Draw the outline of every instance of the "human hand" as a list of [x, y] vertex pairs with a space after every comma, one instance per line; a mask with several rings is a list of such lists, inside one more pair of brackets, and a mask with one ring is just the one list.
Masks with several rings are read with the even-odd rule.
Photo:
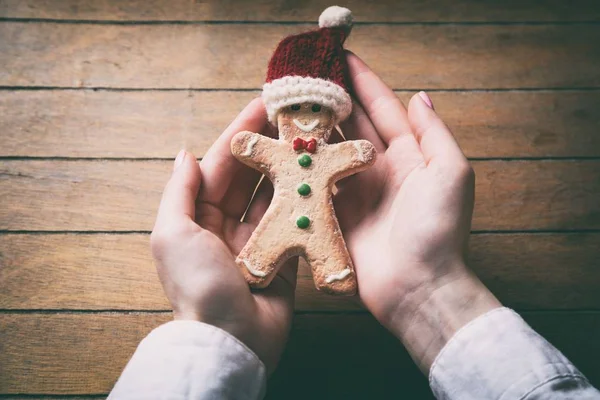
[[334, 203], [339, 221], [355, 264], [361, 300], [379, 321], [402, 340], [417, 363], [426, 372], [446, 341], [464, 324], [501, 304], [465, 266], [465, 260], [474, 201], [474, 173], [450, 131], [433, 109], [430, 98], [423, 92], [412, 97], [407, 110], [393, 92], [354, 54], [348, 53], [347, 58], [357, 102], [349, 119], [340, 125], [347, 140], [366, 139], [374, 144], [379, 154], [375, 165], [369, 170], [341, 181]]
[[[223, 329], [247, 345], [265, 364], [269, 373], [275, 369], [288, 336], [293, 313], [296, 279], [297, 259], [288, 260], [267, 289], [252, 293], [235, 263], [235, 258], [266, 211], [272, 195], [272, 185], [262, 185], [247, 213], [246, 209], [261, 175], [240, 163], [231, 155], [230, 141], [237, 132], [245, 130], [273, 135], [273, 128], [268, 124], [262, 101], [256, 98], [246, 107], [209, 150], [199, 165], [193, 155], [182, 151], [176, 158], [173, 173], [164, 191], [157, 218], [151, 237], [151, 247], [160, 279], [166, 294], [173, 308], [175, 319], [197, 320]], [[245, 212], [244, 222], [240, 222]]]

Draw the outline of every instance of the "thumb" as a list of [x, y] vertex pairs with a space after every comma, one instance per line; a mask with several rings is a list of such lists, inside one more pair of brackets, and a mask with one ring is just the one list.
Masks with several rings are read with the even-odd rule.
[[294, 308], [295, 295], [295, 291], [297, 280], [299, 257], [292, 257], [283, 264], [275, 277], [268, 287], [256, 292], [256, 294], [269, 299], [272, 306], [277, 308], [281, 313], [292, 313]]
[[425, 92], [419, 92], [412, 97], [409, 103], [408, 110], [408, 119], [413, 132], [419, 144], [427, 165], [431, 162], [439, 163], [444, 165], [455, 166], [459, 163], [467, 162], [466, 158], [463, 153], [450, 130], [434, 110], [432, 101]]
[[194, 221], [195, 215], [195, 204], [201, 181], [201, 172], [197, 160], [191, 153], [181, 150], [175, 160], [173, 173], [164, 190], [157, 217], [155, 228], [169, 224], [178, 223], [185, 223], [185, 221]]

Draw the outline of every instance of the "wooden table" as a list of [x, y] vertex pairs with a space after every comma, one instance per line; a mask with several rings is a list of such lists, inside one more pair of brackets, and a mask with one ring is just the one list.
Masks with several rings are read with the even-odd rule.
[[[271, 52], [283, 36], [315, 27], [318, 14], [330, 3], [324, 0], [301, 1], [133, 0], [0, 0], [0, 398], [105, 398], [141, 337], [171, 317], [148, 251], [148, 239], [163, 185], [169, 176], [173, 156], [183, 147], [201, 156], [237, 112], [259, 92]], [[600, 385], [600, 98], [600, 6], [596, 0], [569, 1], [389, 0], [375, 3], [348, 0], [358, 22], [347, 46], [363, 57], [405, 101], [417, 90], [426, 89], [475, 166], [477, 199], [471, 245], [471, 267], [505, 304], [517, 309], [537, 329], [566, 354], [596, 385]], [[373, 320], [355, 299], [332, 298], [315, 292], [309, 272], [303, 267], [299, 276], [297, 311], [292, 336], [280, 368], [271, 380], [269, 398], [431, 398], [425, 378], [419, 373], [400, 344]]]

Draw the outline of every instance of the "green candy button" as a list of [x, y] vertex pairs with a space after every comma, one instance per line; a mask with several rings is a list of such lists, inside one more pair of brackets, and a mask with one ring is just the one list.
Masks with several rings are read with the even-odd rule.
[[298, 157], [298, 162], [300, 166], [304, 167], [308, 167], [311, 165], [312, 161], [311, 157], [305, 154]]
[[310, 219], [308, 217], [304, 216], [300, 216], [297, 220], [296, 222], [297, 226], [301, 229], [305, 229], [309, 227], [310, 223]]
[[307, 196], [311, 193], [311, 189], [309, 185], [304, 183], [300, 185], [297, 190], [300, 195], [303, 196]]

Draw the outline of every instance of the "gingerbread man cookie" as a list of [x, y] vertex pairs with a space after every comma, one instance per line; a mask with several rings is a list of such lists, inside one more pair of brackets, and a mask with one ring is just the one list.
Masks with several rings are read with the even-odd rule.
[[376, 155], [373, 145], [365, 140], [346, 141], [335, 144], [326, 143], [336, 125], [348, 116], [351, 110], [351, 99], [348, 93], [349, 82], [342, 45], [350, 30], [351, 15], [348, 9], [331, 6], [320, 16], [320, 30], [289, 37], [283, 40], [271, 59], [266, 83], [263, 89], [263, 98], [270, 121], [278, 125], [279, 139], [274, 139], [252, 132], [240, 132], [232, 140], [231, 149], [234, 156], [243, 163], [262, 172], [274, 185], [274, 196], [271, 204], [236, 261], [249, 284], [256, 288], [266, 287], [274, 277], [282, 263], [292, 256], [303, 256], [311, 267], [316, 287], [326, 293], [349, 295], [356, 293], [357, 283], [353, 264], [342, 235], [332, 202], [332, 188], [338, 180], [366, 169], [374, 163]]

